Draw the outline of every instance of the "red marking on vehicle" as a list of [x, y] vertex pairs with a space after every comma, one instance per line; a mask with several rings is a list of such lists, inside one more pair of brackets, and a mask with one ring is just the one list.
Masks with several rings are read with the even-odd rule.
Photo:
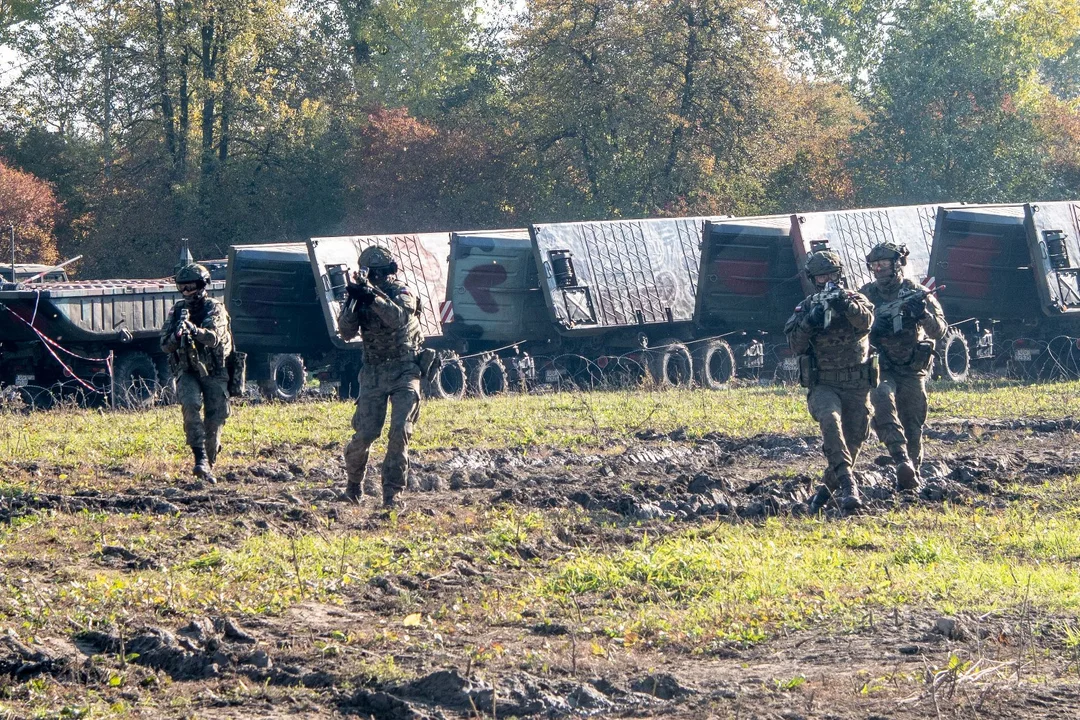
[[447, 300], [440, 303], [440, 313], [441, 323], [445, 324], [453, 321], [454, 317], [453, 305], [452, 301]]
[[949, 269], [949, 275], [946, 279], [951, 289], [949, 295], [954, 296], [962, 296], [972, 299], [980, 299], [991, 295], [993, 262], [1003, 251], [1001, 238], [990, 235], [972, 233], [965, 236], [946, 250], [946, 265]]
[[486, 313], [493, 314], [498, 312], [499, 307], [491, 289], [505, 282], [507, 278], [507, 272], [505, 267], [499, 264], [492, 263], [477, 266], [471, 269], [466, 276], [463, 283], [464, 288], [472, 296], [480, 310]]
[[936, 282], [936, 277], [928, 277], [922, 283], [925, 288], [929, 290], [933, 290], [935, 286]]
[[769, 295], [770, 285], [768, 276], [769, 264], [767, 260], [748, 260], [718, 259], [713, 262], [713, 270], [722, 285], [736, 295], [762, 297]]

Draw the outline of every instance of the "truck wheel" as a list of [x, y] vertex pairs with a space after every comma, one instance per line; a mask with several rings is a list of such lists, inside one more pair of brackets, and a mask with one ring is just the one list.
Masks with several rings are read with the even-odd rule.
[[505, 393], [509, 385], [507, 372], [501, 360], [496, 356], [475, 358], [470, 362], [468, 372], [468, 387], [470, 394], [482, 398], [486, 398]]
[[955, 330], [949, 330], [941, 341], [940, 345], [935, 354], [933, 365], [933, 377], [955, 383], [962, 383], [968, 379], [970, 368], [970, 359], [967, 341], [963, 334]]
[[722, 389], [735, 378], [736, 370], [736, 363], [733, 351], [729, 344], [723, 339], [712, 339], [699, 344], [694, 353], [693, 365], [697, 381], [700, 386], [713, 390]]
[[152, 358], [146, 352], [121, 352], [114, 361], [112, 382], [113, 388], [113, 404], [117, 407], [130, 408], [145, 407], [154, 401], [160, 388], [156, 366]]
[[276, 354], [270, 356], [267, 376], [259, 381], [260, 390], [267, 399], [291, 402], [297, 399], [306, 384], [306, 373], [302, 357], [295, 354]]
[[693, 361], [689, 350], [686, 345], [674, 339], [665, 339], [658, 343], [647, 351], [649, 370], [656, 385], [662, 388], [689, 387], [693, 378]]
[[468, 382], [465, 366], [461, 359], [454, 353], [441, 354], [435, 361], [436, 365], [431, 381], [423, 383], [426, 395], [433, 398], [458, 400], [464, 397]]

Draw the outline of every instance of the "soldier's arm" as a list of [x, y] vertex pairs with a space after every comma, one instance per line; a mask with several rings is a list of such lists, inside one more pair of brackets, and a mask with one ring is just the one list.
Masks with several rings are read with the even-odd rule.
[[371, 306], [376, 315], [388, 326], [396, 328], [404, 327], [408, 323], [409, 317], [417, 312], [417, 299], [408, 288], [400, 288], [393, 298], [389, 296], [377, 295]]
[[856, 292], [847, 293], [847, 305], [845, 309], [845, 315], [853, 327], [858, 331], [865, 331], [869, 329], [873, 323], [874, 317], [874, 307], [870, 300], [864, 295]]
[[179, 341], [176, 335], [176, 321], [178, 314], [178, 305], [174, 305], [162, 330], [160, 341], [160, 347], [166, 353], [173, 353], [179, 349]]
[[804, 322], [805, 313], [802, 310], [802, 305], [800, 305], [794, 314], [790, 317], [785, 325], [785, 334], [787, 338], [789, 346], [793, 353], [800, 355], [806, 353], [810, 346], [810, 341], [813, 335], [812, 329], [808, 328]]
[[356, 337], [359, 333], [360, 328], [359, 309], [351, 306], [355, 306], [355, 303], [346, 302], [343, 306], [338, 316], [338, 327], [340, 335], [345, 341], [349, 341]]
[[193, 338], [200, 344], [209, 348], [216, 347], [223, 342], [228, 329], [228, 316], [223, 306], [215, 302], [209, 306], [205, 317], [200, 326], [193, 331]]
[[938, 340], [944, 336], [948, 328], [944, 315], [944, 311], [936, 297], [932, 294], [928, 294], [925, 303], [925, 308], [926, 312], [925, 317], [919, 320], [919, 324], [929, 337], [934, 340]]

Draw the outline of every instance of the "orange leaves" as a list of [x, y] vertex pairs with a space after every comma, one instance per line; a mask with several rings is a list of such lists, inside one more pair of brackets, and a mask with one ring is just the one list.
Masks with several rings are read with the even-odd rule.
[[8, 166], [0, 160], [0, 229], [6, 238], [9, 226], [15, 226], [17, 260], [24, 262], [54, 263], [59, 259], [54, 232], [55, 223], [62, 207], [56, 199], [51, 186], [34, 175]]

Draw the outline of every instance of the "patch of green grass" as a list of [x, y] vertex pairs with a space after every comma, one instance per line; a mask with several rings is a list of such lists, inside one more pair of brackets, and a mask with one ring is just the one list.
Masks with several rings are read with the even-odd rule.
[[[414, 438], [415, 449], [559, 446], [600, 445], [611, 440], [627, 439], [643, 429], [666, 433], [682, 428], [690, 438], [713, 432], [745, 437], [764, 432], [808, 433], [817, 431], [806, 410], [803, 390], [794, 387], [744, 387], [724, 390], [636, 391], [510, 395], [485, 400], [425, 401]], [[139, 412], [114, 412], [68, 409], [30, 414], [6, 413], [0, 428], [0, 462], [46, 462], [63, 467], [146, 463], [148, 472], [183, 468], [189, 460], [183, 437], [178, 406]], [[254, 457], [262, 450], [287, 444], [295, 447], [297, 459], [323, 457], [328, 444], [348, 442], [353, 405], [333, 399], [291, 404], [237, 404], [224, 430], [225, 453]], [[930, 417], [975, 417], [979, 418], [1058, 417], [1080, 413], [1080, 382], [1028, 385], [987, 383], [971, 387], [939, 388], [931, 395]]]
[[1076, 611], [1080, 606], [1080, 520], [1040, 515], [1037, 506], [1024, 504], [998, 512], [954, 507], [938, 510], [922, 507], [881, 517], [852, 518], [841, 523], [809, 519], [771, 520], [763, 524], [720, 525], [711, 532], [696, 530], [647, 539], [638, 545], [606, 553], [580, 551], [523, 590], [522, 607], [558, 606], [564, 597], [577, 598], [604, 618], [606, 633], [615, 634], [628, 631], [660, 643], [676, 639], [697, 645], [718, 640], [756, 641], [782, 627], [795, 627], [826, 618], [855, 619], [868, 609], [926, 605], [948, 613], [960, 606], [968, 611], [1005, 611], [1027, 601], [1047, 611]]

